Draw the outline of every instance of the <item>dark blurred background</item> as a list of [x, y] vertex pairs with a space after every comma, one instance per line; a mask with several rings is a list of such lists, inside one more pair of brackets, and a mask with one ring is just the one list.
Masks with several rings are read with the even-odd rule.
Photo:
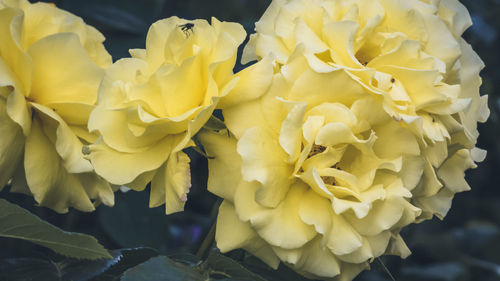
[[[443, 222], [437, 219], [407, 227], [402, 234], [413, 253], [406, 261], [395, 257], [383, 257], [383, 262], [396, 280], [457, 281], [477, 280], [484, 281], [500, 280], [500, 149], [499, 145], [500, 129], [499, 111], [500, 49], [499, 39], [500, 23], [500, 0], [463, 0], [471, 14], [474, 24], [465, 34], [466, 39], [480, 55], [487, 67], [482, 72], [483, 81], [482, 94], [488, 95], [491, 114], [489, 121], [479, 127], [481, 133], [478, 146], [488, 150], [488, 157], [478, 168], [467, 173], [468, 181], [473, 189], [469, 192], [457, 194], [450, 212]], [[185, 212], [168, 216], [164, 215], [164, 207], [148, 209], [149, 192], [117, 192], [115, 208], [100, 206], [94, 213], [83, 213], [72, 210], [67, 214], [60, 215], [46, 208], [36, 207], [32, 198], [2, 191], [0, 197], [22, 206], [49, 222], [65, 230], [90, 234], [94, 236], [108, 249], [148, 246], [159, 250], [163, 255], [184, 252], [196, 253], [215, 218], [217, 198], [206, 190], [207, 167], [206, 160], [194, 151], [189, 151], [192, 161], [193, 184]], [[253, 32], [254, 24], [269, 4], [268, 0], [57, 0], [50, 2], [81, 17], [102, 32], [107, 38], [105, 44], [114, 60], [128, 56], [129, 48], [143, 48], [148, 28], [156, 20], [175, 15], [189, 19], [216, 17], [220, 20], [240, 22], [249, 34]], [[24, 242], [15, 240], [0, 239], [0, 258], [47, 256], [47, 251]], [[374, 261], [372, 270], [359, 275], [356, 281], [374, 281], [391, 280], [380, 261]], [[236, 70], [241, 69], [241, 65], [237, 65]]]

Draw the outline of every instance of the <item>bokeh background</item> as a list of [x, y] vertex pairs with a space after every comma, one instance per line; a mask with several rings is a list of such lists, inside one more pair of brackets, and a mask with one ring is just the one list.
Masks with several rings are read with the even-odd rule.
[[[413, 254], [405, 260], [394, 257], [386, 257], [373, 263], [372, 270], [361, 274], [355, 281], [374, 281], [391, 280], [383, 263], [396, 280], [457, 281], [489, 281], [500, 280], [500, 145], [500, 82], [500, 0], [463, 0], [462, 2], [470, 11], [474, 25], [466, 31], [465, 37], [487, 65], [482, 74], [483, 79], [482, 94], [488, 95], [491, 114], [488, 123], [480, 125], [479, 147], [488, 150], [488, 157], [477, 169], [466, 172], [472, 191], [456, 194], [452, 209], [443, 221], [436, 219], [407, 227], [402, 234]], [[94, 213], [83, 213], [72, 210], [63, 216], [46, 208], [36, 207], [33, 198], [1, 191], [0, 196], [29, 210], [45, 220], [65, 230], [90, 234], [94, 236], [108, 249], [143, 247], [152, 247], [167, 255], [189, 252], [195, 254], [214, 221], [217, 209], [217, 198], [206, 190], [207, 168], [206, 160], [194, 151], [188, 151], [192, 161], [193, 184], [185, 212], [166, 216], [163, 207], [148, 209], [149, 192], [116, 192], [116, 204], [114, 208], [100, 206]], [[105, 45], [115, 60], [128, 56], [129, 48], [143, 48], [148, 27], [157, 20], [174, 15], [189, 19], [203, 18], [208, 20], [213, 16], [224, 21], [233, 21], [241, 23], [250, 35], [253, 31], [254, 25], [271, 0], [61, 0], [49, 1], [81, 17], [102, 32], [107, 38]], [[18, 240], [0, 239], [0, 258], [34, 257], [47, 258], [51, 255], [43, 249]], [[242, 68], [237, 65], [236, 71]]]

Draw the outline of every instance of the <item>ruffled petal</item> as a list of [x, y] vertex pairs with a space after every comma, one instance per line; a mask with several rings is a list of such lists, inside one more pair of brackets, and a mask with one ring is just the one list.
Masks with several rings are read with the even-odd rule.
[[184, 152], [178, 152], [170, 155], [167, 161], [157, 172], [151, 183], [150, 207], [156, 207], [165, 203], [166, 214], [169, 214], [182, 211], [187, 200], [187, 195], [191, 186], [190, 159]]
[[66, 170], [70, 173], [75, 173], [92, 172], [93, 168], [90, 162], [84, 158], [82, 151], [83, 147], [82, 143], [60, 116], [50, 109], [42, 105], [33, 103], [32, 106], [40, 113], [44, 115], [43, 119], [52, 119], [47, 122], [53, 122], [57, 123], [55, 148], [59, 155], [62, 159]]
[[[103, 177], [111, 183], [118, 185], [123, 185], [131, 182], [142, 173], [159, 168], [168, 158], [174, 144], [176, 140], [170, 139], [163, 140], [141, 153], [128, 153], [115, 150], [107, 146], [101, 139], [88, 147], [88, 157], [91, 161], [97, 174]], [[182, 136], [176, 136], [177, 139], [184, 137]]]
[[252, 230], [249, 223], [242, 222], [237, 216], [234, 207], [225, 200], [219, 208], [219, 214], [217, 220], [216, 236], [217, 246], [222, 252], [227, 252], [239, 248], [243, 248], [255, 255], [268, 264], [268, 265], [276, 270], [279, 264], [279, 260], [275, 253], [272, 251], [271, 247], [258, 237], [254, 230]]
[[0, 97], [0, 131], [4, 133], [0, 140], [0, 170], [2, 171], [0, 174], [0, 191], [12, 177], [15, 172], [18, 168], [18, 164], [21, 160], [24, 146], [24, 136], [20, 127], [9, 118], [6, 112], [6, 103], [4, 99]]
[[292, 182], [290, 178], [293, 168], [293, 166], [286, 164], [287, 157], [285, 153], [273, 139], [272, 137], [258, 127], [254, 127], [246, 131], [242, 138], [238, 141], [237, 150], [242, 158], [242, 163], [241, 170], [243, 178], [247, 181], [258, 180], [263, 186], [256, 192], [256, 201], [265, 206], [272, 207], [276, 207], [286, 195]]
[[218, 105], [219, 108], [227, 108], [259, 97], [264, 94], [271, 84], [273, 73], [273, 68], [271, 58], [267, 57], [253, 65], [246, 68], [234, 75], [238, 80], [235, 86], [226, 97], [222, 98]]
[[233, 202], [236, 188], [241, 180], [241, 158], [236, 151], [237, 140], [229, 136], [227, 132], [223, 131], [219, 133], [204, 131], [202, 131], [198, 136], [208, 156], [208, 166], [210, 172], [207, 184], [208, 190], [216, 195], [232, 202]]
[[28, 185], [36, 201], [42, 206], [47, 206], [60, 213], [64, 213], [68, 211], [68, 207], [71, 206], [83, 211], [93, 211], [94, 207], [81, 183], [78, 179], [77, 175], [69, 173], [62, 164], [59, 156], [52, 143], [43, 131], [42, 125], [36, 117], [33, 121], [32, 130], [26, 139], [26, 143], [24, 157], [24, 165]]

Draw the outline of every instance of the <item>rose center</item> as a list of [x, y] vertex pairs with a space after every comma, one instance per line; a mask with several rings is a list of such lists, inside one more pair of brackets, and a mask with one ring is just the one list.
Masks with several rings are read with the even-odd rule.
[[310, 158], [325, 151], [326, 149], [326, 147], [319, 145], [314, 144], [312, 148], [307, 157], [308, 160]]

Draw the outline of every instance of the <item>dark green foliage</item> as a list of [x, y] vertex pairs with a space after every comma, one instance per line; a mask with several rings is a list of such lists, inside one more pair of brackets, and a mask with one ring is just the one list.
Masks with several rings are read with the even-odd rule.
[[0, 260], [0, 280], [7, 281], [26, 281], [30, 280], [35, 281], [39, 280], [70, 281], [85, 281], [89, 280], [96, 281], [105, 281], [120, 280], [122, 273], [128, 269], [137, 265], [159, 254], [155, 250], [147, 248], [136, 248], [134, 249], [123, 249], [111, 251], [112, 258], [91, 261], [66, 258], [56, 261], [49, 258], [16, 258]]
[[4, 199], [0, 199], [0, 237], [12, 238], [25, 240], [49, 248], [58, 253], [65, 256], [82, 259], [88, 259], [92, 260], [106, 258], [112, 258], [108, 252], [94, 237], [78, 233], [74, 233], [66, 232], [41, 220], [37, 217], [22, 208], [10, 203]]
[[90, 280], [95, 281], [112, 281], [119, 280], [124, 272], [129, 269], [158, 255], [158, 253], [155, 249], [141, 247], [143, 248], [140, 248], [123, 249], [112, 251], [113, 254], [119, 253], [119, 258], [117, 262], [112, 264], [107, 270], [93, 279]]
[[209, 268], [211, 273], [229, 277], [249, 280], [260, 281], [266, 281], [265, 279], [254, 273], [250, 271], [236, 261], [230, 258], [223, 255], [212, 252], [208, 257], [205, 263], [207, 268]]
[[151, 259], [137, 266], [126, 271], [120, 281], [147, 281], [151, 280], [164, 281], [185, 281], [183, 280], [201, 281], [205, 280], [202, 274], [195, 269], [184, 264], [176, 262], [169, 258], [164, 256], [160, 256]]

